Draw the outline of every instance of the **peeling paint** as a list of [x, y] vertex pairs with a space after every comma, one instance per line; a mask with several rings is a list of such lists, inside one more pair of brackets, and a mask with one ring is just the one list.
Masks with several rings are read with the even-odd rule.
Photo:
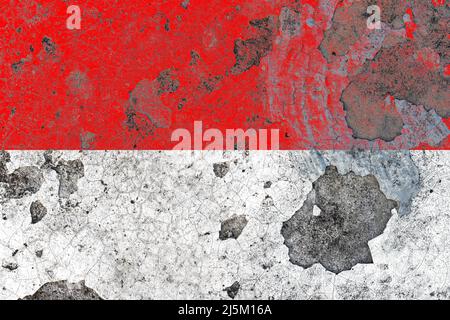
[[235, 216], [231, 218], [222, 222], [221, 227], [221, 229], [219, 233], [219, 239], [222, 240], [233, 239], [237, 239], [241, 234], [246, 226], [248, 222], [248, 221], [245, 216]]
[[[320, 263], [329, 271], [337, 273], [350, 269], [359, 263], [373, 263], [372, 256], [368, 245], [369, 241], [382, 234], [391, 216], [391, 211], [399, 206], [395, 201], [387, 199], [380, 189], [378, 182], [374, 176], [359, 177], [352, 172], [345, 175], [340, 175], [335, 167], [329, 166], [321, 177], [313, 183], [313, 189], [301, 209], [297, 211], [293, 217], [284, 223], [281, 232], [289, 249], [290, 261], [297, 265], [308, 268], [316, 263]], [[321, 215], [313, 215], [313, 206], [319, 207], [321, 211]]]
[[59, 282], [46, 283], [40, 288], [32, 295], [24, 297], [22, 300], [103, 300], [96, 292], [91, 289], [87, 287], [83, 281], [78, 283], [69, 283], [66, 281], [57, 281]]

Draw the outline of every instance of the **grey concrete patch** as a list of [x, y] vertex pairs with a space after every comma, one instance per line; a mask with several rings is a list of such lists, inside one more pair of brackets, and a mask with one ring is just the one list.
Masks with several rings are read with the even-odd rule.
[[239, 282], [237, 281], [236, 281], [229, 287], [225, 288], [225, 290], [230, 298], [233, 299], [238, 295], [240, 288], [241, 287]]
[[[368, 243], [372, 239], [382, 234], [391, 216], [391, 210], [397, 207], [396, 202], [387, 199], [380, 190], [378, 182], [374, 176], [359, 177], [352, 172], [345, 175], [339, 174], [336, 167], [329, 166], [323, 176], [313, 183], [313, 189], [301, 209], [297, 211], [293, 217], [284, 223], [281, 232], [289, 249], [290, 261], [297, 265], [308, 268], [317, 263], [321, 263], [327, 270], [337, 273], [350, 269], [358, 263], [373, 263]], [[320, 207], [321, 215], [314, 215], [314, 206]]]
[[0, 199], [19, 199], [38, 192], [44, 180], [43, 174], [39, 168], [32, 166], [21, 167], [8, 174], [7, 172], [6, 163], [10, 161], [9, 153], [3, 152], [0, 158], [0, 186], [3, 185], [3, 192], [0, 191]]
[[236, 239], [239, 237], [246, 226], [248, 222], [248, 221], [245, 216], [235, 216], [231, 218], [222, 222], [221, 227], [221, 229], [219, 233], [219, 239], [222, 240], [232, 239]]
[[80, 178], [84, 177], [84, 166], [82, 161], [78, 159], [72, 160], [67, 161], [63, 159], [59, 160], [56, 165], [51, 152], [46, 152], [44, 155], [45, 162], [42, 167], [44, 169], [51, 169], [55, 171], [58, 175], [59, 179], [59, 191], [58, 193], [60, 198], [69, 198], [71, 194], [72, 194], [78, 190], [77, 183]]
[[79, 160], [67, 161], [61, 160], [55, 168], [55, 170], [59, 176], [60, 185], [59, 188], [59, 196], [62, 198], [66, 198], [70, 196], [70, 195], [78, 190], [77, 186], [78, 180], [84, 176], [84, 167], [83, 163]]
[[358, 175], [366, 175], [371, 174], [375, 176], [380, 184], [382, 192], [390, 199], [397, 201], [399, 205], [398, 213], [405, 216], [411, 212], [411, 204], [421, 187], [421, 180], [418, 168], [412, 160], [410, 151], [363, 151], [353, 150], [351, 151], [333, 152], [323, 151], [325, 152], [313, 151], [302, 153], [290, 153], [292, 160], [292, 165], [298, 170], [301, 177], [310, 180], [315, 180], [324, 172], [326, 167], [330, 165], [336, 166], [340, 173], [344, 174], [351, 171]]
[[34, 201], [31, 205], [30, 207], [31, 221], [32, 224], [35, 224], [41, 221], [47, 214], [47, 210], [43, 204], [39, 201]]
[[228, 162], [224, 162], [222, 163], [217, 163], [213, 165], [213, 170], [216, 177], [220, 178], [224, 178], [229, 171], [230, 167], [229, 163]]
[[23, 300], [102, 300], [102, 298], [93, 290], [87, 287], [83, 281], [78, 283], [69, 283], [66, 281], [59, 281], [45, 284], [40, 288], [32, 295], [24, 297]]

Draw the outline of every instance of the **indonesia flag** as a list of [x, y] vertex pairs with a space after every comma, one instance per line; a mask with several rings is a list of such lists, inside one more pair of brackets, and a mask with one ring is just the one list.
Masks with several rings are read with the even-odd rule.
[[[450, 191], [449, 0], [208, 0], [126, 0], [120, 1], [94, 0], [0, 0], [0, 299], [121, 299], [190, 300], [203, 299], [286, 300], [321, 299], [450, 299]], [[208, 312], [187, 306], [176, 311], [181, 315]]]

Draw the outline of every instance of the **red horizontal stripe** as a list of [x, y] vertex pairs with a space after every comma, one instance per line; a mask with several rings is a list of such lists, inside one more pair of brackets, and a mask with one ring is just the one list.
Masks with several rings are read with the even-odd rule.
[[[170, 140], [174, 129], [185, 128], [193, 132], [194, 121], [202, 121], [204, 130], [216, 128], [225, 134], [227, 129], [280, 129], [280, 149], [348, 149], [353, 147], [391, 149], [416, 148], [450, 149], [450, 139], [445, 139], [433, 148], [426, 133], [414, 145], [407, 145], [405, 140], [409, 133], [405, 132], [394, 141], [356, 139], [346, 120], [346, 113], [340, 100], [343, 90], [350, 84], [349, 75], [339, 69], [341, 65], [327, 61], [319, 48], [338, 1], [268, 1], [202, 1], [196, 0], [184, 1], [73, 1], [81, 7], [81, 30], [67, 30], [66, 25], [68, 3], [61, 1], [3, 1], [0, 16], [1, 60], [0, 91], [0, 149], [171, 149], [177, 144]], [[237, 64], [236, 45], [252, 39], [243, 50], [255, 50], [246, 57], [258, 58], [248, 69], [249, 61]], [[366, 49], [356, 44], [352, 49], [352, 56], [364, 55]], [[283, 29], [282, 19], [290, 12], [294, 21]], [[273, 25], [268, 27], [255, 25], [254, 20], [263, 21], [267, 16]], [[429, 52], [424, 50], [428, 68], [433, 68]], [[359, 68], [356, 61], [347, 61], [349, 70]], [[375, 106], [374, 118], [381, 110], [385, 105]], [[414, 21], [418, 29], [422, 21]]]

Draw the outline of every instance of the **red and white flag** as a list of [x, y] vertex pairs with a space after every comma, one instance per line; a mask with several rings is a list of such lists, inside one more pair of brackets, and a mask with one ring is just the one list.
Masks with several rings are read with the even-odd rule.
[[333, 299], [448, 298], [450, 284], [447, 276], [450, 257], [449, 203], [450, 199], [450, 129], [448, 1], [365, 0], [185, 1], [20, 1], [2, 2], [0, 13], [0, 237], [0, 299], [51, 298], [56, 286], [61, 298], [78, 297], [165, 299], [301, 299], [320, 298]]

